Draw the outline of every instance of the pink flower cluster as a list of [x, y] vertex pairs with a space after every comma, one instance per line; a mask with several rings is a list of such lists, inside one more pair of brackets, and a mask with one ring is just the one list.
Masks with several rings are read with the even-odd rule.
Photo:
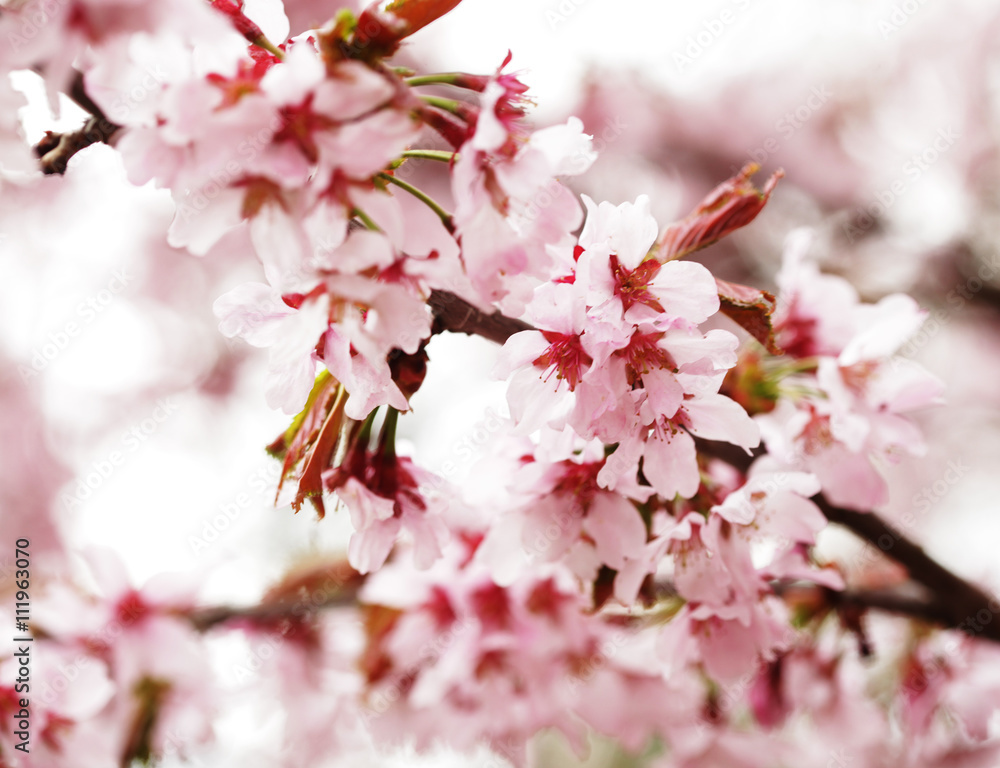
[[720, 309], [716, 280], [702, 264], [680, 260], [660, 261], [652, 251], [658, 232], [644, 196], [631, 205], [596, 204], [585, 198], [589, 216], [571, 255], [563, 260], [564, 273], [537, 289], [525, 315], [537, 329], [516, 334], [506, 343], [496, 372], [511, 376], [509, 399], [513, 418], [523, 430], [569, 428], [582, 438], [618, 445], [598, 476], [599, 484], [611, 490], [635, 477], [640, 461], [650, 486], [663, 498], [694, 496], [700, 484], [694, 437], [727, 441], [749, 450], [759, 444], [758, 428], [741, 407], [718, 391], [727, 370], [736, 364], [737, 337], [723, 328], [703, 332], [699, 326]]
[[756, 417], [769, 453], [785, 467], [811, 472], [819, 478], [823, 491], [834, 504], [866, 511], [886, 504], [889, 490], [875, 463], [879, 461], [898, 462], [903, 454], [920, 455], [924, 449], [922, 434], [907, 414], [941, 402], [942, 383], [916, 362], [894, 355], [921, 325], [926, 315], [910, 297], [898, 294], [885, 297], [876, 304], [862, 304], [854, 288], [843, 278], [821, 274], [805, 255], [810, 237], [802, 230], [790, 238], [779, 280], [781, 304], [775, 320], [778, 342], [797, 363], [782, 385], [788, 396], [779, 399], [773, 411]]
[[371, 638], [364, 664], [368, 680], [364, 716], [374, 734], [388, 742], [413, 738], [419, 747], [428, 747], [444, 737], [451, 746], [465, 750], [484, 742], [518, 765], [524, 765], [526, 741], [542, 727], [559, 729], [580, 751], [586, 747], [586, 724], [620, 738], [629, 749], [640, 749], [654, 733], [694, 722], [676, 698], [684, 691], [679, 679], [672, 684], [657, 673], [648, 647], [644, 652], [626, 621], [589, 614], [572, 575], [555, 565], [528, 573], [506, 586], [499, 586], [476, 556], [480, 538], [473, 536], [457, 542], [429, 572], [414, 572], [405, 559], [386, 567], [367, 582], [360, 597], [381, 617], [378, 633]]
[[[470, 750], [483, 744], [522, 766], [535, 733], [554, 728], [581, 754], [591, 732], [605, 734], [636, 755], [665, 742], [653, 759], [666, 766], [830, 764], [830, 751], [847, 742], [861, 765], [981, 765], [998, 754], [989, 732], [1000, 684], [974, 674], [996, 654], [983, 644], [919, 628], [887, 659], [883, 689], [871, 696], [862, 675], [871, 640], [864, 610], [852, 604], [840, 568], [816, 552], [824, 502], [868, 512], [888, 501], [878, 464], [923, 450], [913, 412], [940, 400], [940, 382], [897, 352], [925, 317], [913, 299], [897, 294], [866, 304], [846, 279], [821, 274], [795, 235], [778, 279], [780, 296], [719, 279], [688, 255], [751, 222], [767, 202], [781, 172], [758, 191], [752, 164], [712, 191], [689, 216], [660, 230], [647, 195], [619, 205], [576, 196], [564, 182], [596, 161], [592, 142], [579, 119], [536, 129], [528, 121], [527, 87], [505, 62], [491, 75], [420, 74], [388, 63], [404, 39], [457, 5], [457, 0], [399, 0], [336, 13], [312, 0], [284, 4], [294, 34], [273, 44], [238, 0], [176, 0], [152, 5], [126, 0], [71, 0], [53, 4], [36, 33], [25, 34], [35, 2], [2, 10], [0, 28], [16, 45], [0, 54], [0, 71], [35, 67], [54, 94], [69, 88], [119, 126], [112, 141], [130, 182], [159, 186], [175, 207], [165, 238], [173, 248], [239, 264], [213, 308], [222, 334], [267, 351], [266, 402], [294, 418], [267, 450], [282, 463], [276, 493], [293, 484], [295, 510], [309, 500], [322, 518], [331, 494], [350, 518], [342, 578], [329, 588], [289, 575], [252, 607], [207, 608], [165, 576], [133, 589], [114, 554], [90, 551], [82, 579], [63, 574], [47, 583], [34, 615], [45, 694], [33, 706], [36, 752], [21, 761], [9, 726], [17, 692], [0, 681], [0, 768], [113, 764], [203, 753], [216, 742], [223, 708], [233, 706], [272, 741], [274, 765], [318, 765], [340, 750], [364, 752], [366, 739]], [[502, 343], [493, 374], [508, 381], [509, 426], [463, 482], [450, 483], [427, 471], [396, 444], [396, 423], [423, 382], [433, 334], [470, 330]], [[0, 121], [1, 177], [33, 174], [16, 119]], [[212, 653], [230, 658], [230, 629], [244, 650], [267, 646], [274, 663], [227, 681]], [[63, 542], [47, 519], [38, 528], [48, 550], [61, 553]], [[14, 109], [20, 97], [2, 81], [0, 101]], [[456, 99], [423, 91], [424, 86], [458, 89]]]

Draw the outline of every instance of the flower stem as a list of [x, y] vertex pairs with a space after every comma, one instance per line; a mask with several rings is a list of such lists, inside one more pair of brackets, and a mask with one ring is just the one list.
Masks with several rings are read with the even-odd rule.
[[267, 51], [275, 56], [280, 61], [284, 61], [284, 53], [265, 36], [262, 34], [254, 39], [253, 44]]
[[440, 84], [449, 85], [458, 85], [465, 80], [468, 79], [468, 75], [462, 73], [453, 72], [449, 73], [440, 73], [420, 75], [405, 78], [404, 81], [409, 87], [417, 87], [427, 85], [436, 85]]
[[464, 117], [467, 114], [468, 108], [465, 104], [456, 100], [433, 96], [423, 95], [418, 98], [426, 104], [440, 109], [460, 117]]
[[401, 153], [401, 157], [405, 158], [424, 159], [450, 163], [459, 159], [458, 153], [440, 150], [418, 149], [414, 150], [407, 150]]
[[379, 439], [379, 452], [385, 458], [391, 459], [395, 457], [395, 437], [399, 411], [389, 405], [383, 422], [382, 429]]
[[377, 406], [366, 418], [361, 427], [357, 435], [356, 440], [360, 441], [360, 444], [366, 447], [369, 445], [373, 425], [378, 410]]
[[436, 213], [449, 233], [454, 235], [455, 229], [452, 215], [449, 213], [439, 204], [423, 191], [405, 181], [385, 172], [377, 174], [377, 178], [395, 185], [408, 192], [421, 201]]
[[369, 230], [377, 232], [382, 232], [381, 228], [363, 211], [360, 209], [355, 207], [352, 211], [352, 215], [360, 220], [365, 226]]

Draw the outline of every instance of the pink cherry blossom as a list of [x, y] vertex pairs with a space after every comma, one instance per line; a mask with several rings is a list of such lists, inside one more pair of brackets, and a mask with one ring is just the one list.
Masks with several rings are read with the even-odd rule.
[[634, 483], [628, 488], [624, 483], [613, 493], [600, 488], [596, 480], [604, 461], [603, 446], [592, 440], [580, 452], [555, 462], [539, 448], [534, 459], [521, 458], [512, 482], [523, 502], [496, 519], [479, 552], [491, 566], [496, 582], [505, 586], [538, 563], [562, 561], [584, 582], [593, 582], [600, 564], [619, 571], [643, 552], [647, 539], [646, 526], [635, 503], [647, 501], [654, 489]]
[[789, 352], [811, 358], [816, 372], [788, 379], [802, 389], [812, 388], [818, 396], [803, 394], [779, 401], [773, 412], [756, 417], [770, 452], [787, 465], [816, 473], [828, 498], [836, 504], [867, 510], [887, 503], [887, 483], [871, 461], [876, 457], [896, 462], [901, 454], [921, 455], [924, 439], [907, 414], [940, 402], [942, 383], [915, 362], [892, 356], [920, 326], [926, 315], [911, 298], [899, 294], [886, 297], [874, 305], [861, 303], [853, 289], [842, 279], [821, 275], [803, 254], [808, 241], [801, 235], [792, 240], [787, 251], [782, 283], [784, 308], [777, 322], [780, 341], [791, 346]]
[[[594, 437], [619, 446], [598, 477], [601, 484], [612, 490], [622, 476], [634, 476], [640, 460], [645, 460], [645, 472], [656, 491], [666, 497], [694, 495], [700, 482], [692, 434], [709, 439], [728, 440], [749, 449], [759, 443], [758, 429], [740, 406], [718, 393], [725, 370], [735, 364], [736, 338], [724, 330], [702, 333], [697, 326], [720, 306], [714, 280], [702, 266], [669, 262], [664, 265], [645, 258], [656, 237], [656, 226], [641, 199], [635, 206], [589, 206], [589, 214], [577, 251], [578, 261], [571, 274], [538, 289], [526, 315], [539, 330], [517, 333], [507, 342], [495, 372], [500, 376], [513, 374], [508, 397], [514, 419], [526, 431], [543, 426], [559, 429], [568, 424], [585, 439]], [[632, 312], [640, 304], [652, 315]]]
[[[485, 86], [474, 132], [461, 148], [452, 173], [452, 190], [456, 205], [454, 217], [465, 267], [475, 289], [486, 302], [507, 299], [507, 308], [517, 315], [536, 283], [549, 277], [551, 267], [550, 248], [572, 248], [571, 232], [581, 224], [580, 205], [556, 177], [583, 173], [595, 159], [589, 141], [578, 120], [528, 133], [520, 124], [524, 87], [515, 77], [499, 73]], [[523, 133], [524, 141], [515, 141]]]
[[583, 721], [592, 715], [594, 725], [615, 726], [620, 720], [584, 702], [603, 690], [624, 699], [634, 696], [637, 709], [627, 741], [637, 748], [665, 724], [639, 706], [640, 702], [681, 719], [684, 711], [668, 704], [667, 688], [658, 676], [630, 668], [621, 661], [630, 638], [599, 617], [580, 613], [581, 598], [566, 571], [551, 569], [522, 577], [505, 587], [496, 585], [468, 549], [454, 547], [417, 581], [405, 561], [386, 567], [368, 582], [361, 597], [367, 603], [403, 611], [385, 635], [373, 638], [383, 663], [369, 674], [370, 724], [375, 733], [389, 739], [412, 737], [419, 746], [443, 734], [430, 713], [448, 715], [447, 742], [462, 750], [482, 739], [519, 765], [523, 764], [525, 738], [539, 727], [556, 727], [574, 743], [583, 744]]

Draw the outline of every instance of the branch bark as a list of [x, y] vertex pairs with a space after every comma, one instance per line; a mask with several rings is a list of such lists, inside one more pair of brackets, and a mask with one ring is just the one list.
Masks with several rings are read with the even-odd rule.
[[327, 609], [352, 606], [357, 604], [357, 594], [356, 589], [328, 594], [318, 601], [287, 601], [267, 602], [247, 607], [216, 606], [196, 609], [187, 615], [196, 630], [203, 632], [220, 625], [233, 622], [246, 622], [251, 624], [266, 625], [286, 619], [300, 619]]
[[502, 315], [498, 310], [488, 315], [466, 300], [450, 292], [433, 289], [428, 302], [434, 313], [434, 332], [448, 331], [480, 336], [498, 344], [503, 344], [509, 337], [518, 332], [533, 329], [528, 323]]
[[960, 630], [973, 637], [980, 637], [1000, 642], [1000, 620], [993, 621], [1000, 608], [1000, 600], [944, 567], [926, 553], [923, 548], [873, 512], [863, 512], [835, 506], [820, 494], [812, 498], [829, 521], [847, 528], [905, 567], [913, 580], [927, 588], [932, 597], [927, 613], [936, 617], [936, 622]]
[[77, 72], [69, 88], [69, 97], [88, 112], [91, 116], [79, 130], [61, 134], [49, 132], [34, 148], [39, 158], [42, 172], [49, 175], [65, 173], [69, 161], [77, 152], [94, 143], [108, 143], [122, 127], [110, 121], [86, 92], [82, 74]]

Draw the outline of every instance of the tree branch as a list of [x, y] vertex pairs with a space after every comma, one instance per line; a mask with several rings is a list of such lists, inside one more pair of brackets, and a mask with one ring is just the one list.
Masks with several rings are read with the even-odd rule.
[[981, 637], [1000, 642], [1000, 621], [994, 622], [995, 615], [1000, 609], [1000, 600], [949, 570], [932, 558], [918, 545], [873, 512], [861, 512], [836, 506], [830, 503], [821, 493], [812, 498], [830, 522], [846, 527], [861, 538], [870, 543], [905, 567], [913, 579], [928, 589], [932, 596], [929, 612], [936, 616], [937, 622], [960, 630], [973, 637]]
[[196, 630], [203, 632], [222, 624], [238, 621], [261, 625], [267, 625], [286, 619], [300, 619], [326, 609], [352, 606], [357, 604], [357, 596], [356, 589], [328, 594], [321, 599], [312, 601], [305, 600], [268, 602], [246, 607], [217, 606], [197, 609], [187, 615]]
[[77, 152], [94, 143], [109, 143], [111, 139], [122, 127], [110, 121], [86, 92], [83, 81], [83, 74], [77, 72], [69, 88], [69, 95], [71, 99], [92, 115], [79, 130], [61, 134], [50, 132], [34, 147], [35, 153], [39, 156], [42, 172], [49, 175], [65, 173], [69, 161]]
[[432, 309], [434, 317], [434, 333], [448, 331], [480, 336], [501, 345], [511, 336], [520, 331], [533, 330], [532, 326], [522, 321], [504, 316], [498, 311], [487, 315], [469, 302], [453, 293], [434, 289], [428, 302]]
[[364, 576], [353, 569], [345, 559], [321, 562], [292, 572], [268, 590], [259, 604], [245, 607], [217, 606], [194, 609], [185, 615], [198, 631], [207, 631], [219, 625], [234, 622], [240, 622], [263, 626], [272, 625], [284, 620], [300, 620], [327, 609], [356, 605], [358, 592], [365, 580]]
[[[886, 589], [836, 591], [817, 584], [797, 581], [793, 582], [774, 582], [773, 587], [776, 595], [801, 603], [824, 604], [837, 611], [848, 609], [881, 611], [943, 626], [962, 629], [975, 637], [978, 633], [956, 625], [949, 606], [932, 595], [928, 596], [924, 586], [913, 581]], [[196, 609], [186, 616], [197, 631], [205, 632], [222, 625], [233, 623], [272, 626], [281, 622], [302, 620], [325, 610], [359, 606], [356, 587], [338, 588], [295, 600], [285, 599], [265, 599], [261, 604], [245, 607], [217, 606]], [[660, 595], [677, 595], [676, 591], [670, 582], [658, 583]], [[987, 632], [981, 635], [991, 639], [997, 639]]]

